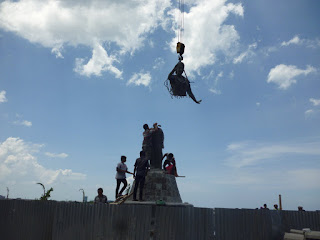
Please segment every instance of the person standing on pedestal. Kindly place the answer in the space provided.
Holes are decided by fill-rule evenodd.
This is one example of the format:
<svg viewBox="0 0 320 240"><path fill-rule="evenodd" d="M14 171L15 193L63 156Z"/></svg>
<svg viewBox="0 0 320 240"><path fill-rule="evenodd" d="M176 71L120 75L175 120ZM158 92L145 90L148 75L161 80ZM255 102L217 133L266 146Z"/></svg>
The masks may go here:
<svg viewBox="0 0 320 240"><path fill-rule="evenodd" d="M145 152L144 151L140 151L140 158L136 159L136 161L134 167L134 173L135 183L133 195L133 201L137 201L137 200L136 196L138 187L139 187L139 200L142 201L143 201L142 197L143 193L143 190L145 181L145 177L150 167L149 163L145 156Z"/></svg>
<svg viewBox="0 0 320 240"><path fill-rule="evenodd" d="M153 132L155 132L158 128L157 123L155 123L153 124L154 128L149 128L148 124L144 124L143 127L144 128L143 137L142 149L145 153L145 157L147 160L151 160L152 156L152 136Z"/></svg>
<svg viewBox="0 0 320 240"><path fill-rule="evenodd" d="M126 156L121 156L121 162L117 164L116 171L117 171L116 176L117 183L115 196L116 200L119 196L121 196L124 190L126 189L127 185L126 174L124 173L128 173L132 174L134 173L129 172L126 163L125 165L126 160ZM123 183L123 186L119 193L118 195L118 193L120 186L121 183Z"/></svg>
<svg viewBox="0 0 320 240"><path fill-rule="evenodd" d="M163 164L163 171L164 169L166 173L169 174L173 175L177 177L178 176L177 172L175 159L173 154L171 153L166 153L165 155L164 153L163 160L166 156L167 157Z"/></svg>

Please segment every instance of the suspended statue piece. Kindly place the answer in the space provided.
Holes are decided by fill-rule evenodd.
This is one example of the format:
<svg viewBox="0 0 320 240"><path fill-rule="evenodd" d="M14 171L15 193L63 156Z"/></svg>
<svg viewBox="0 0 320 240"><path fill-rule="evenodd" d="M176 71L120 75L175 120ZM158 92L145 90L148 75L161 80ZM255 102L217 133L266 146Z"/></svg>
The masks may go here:
<svg viewBox="0 0 320 240"><path fill-rule="evenodd" d="M179 58L178 56L179 61L170 73L169 72L168 78L164 83L172 97L178 97L176 98L184 97L188 95L192 100L198 104L202 101L200 100L198 101L192 93L190 83L184 70L184 64L182 63L185 46L182 42L182 38L184 30L184 0L179 0L179 13L180 23L179 25L177 34L178 38L178 42L176 48L177 54L179 54ZM181 75L184 71L185 77Z"/></svg>
<svg viewBox="0 0 320 240"><path fill-rule="evenodd" d="M188 94L191 99L199 105L202 100L197 101L191 90L191 88L190 83L186 76L185 78L182 74L184 71L184 63L180 62L182 61L180 60L169 74L165 84L168 89L168 90L172 96L177 97L184 97ZM169 87L168 81L169 79L170 85ZM182 57L181 54L180 57Z"/></svg>

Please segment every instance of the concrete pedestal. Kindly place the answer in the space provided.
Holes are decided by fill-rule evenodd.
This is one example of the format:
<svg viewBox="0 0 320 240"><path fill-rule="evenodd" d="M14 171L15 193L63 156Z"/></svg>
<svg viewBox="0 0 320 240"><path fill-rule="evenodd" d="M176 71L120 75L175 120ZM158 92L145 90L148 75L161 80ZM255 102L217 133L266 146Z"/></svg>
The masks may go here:
<svg viewBox="0 0 320 240"><path fill-rule="evenodd" d="M179 191L177 185L175 176L169 174L165 174L163 170L159 169L151 169L148 173L146 177L143 192L143 201L153 201L162 200L168 203L182 203ZM132 193L134 189L135 182L134 181L131 191ZM137 193L137 198L139 198L139 187ZM128 200L132 200L131 196Z"/></svg>

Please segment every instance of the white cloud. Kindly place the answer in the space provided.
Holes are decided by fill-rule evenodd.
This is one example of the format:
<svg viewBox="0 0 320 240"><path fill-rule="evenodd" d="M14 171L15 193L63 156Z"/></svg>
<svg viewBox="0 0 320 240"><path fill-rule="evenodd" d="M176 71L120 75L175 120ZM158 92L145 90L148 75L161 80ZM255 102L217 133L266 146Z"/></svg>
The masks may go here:
<svg viewBox="0 0 320 240"><path fill-rule="evenodd" d="M289 172L285 175L287 175L288 186L291 185L292 188L292 182L290 181L288 181L290 178L290 180L294 179L296 180L294 185L294 188L301 188L306 189L315 188L319 188L320 176L320 169L317 169L311 168L309 169L299 169L287 171Z"/></svg>
<svg viewBox="0 0 320 240"><path fill-rule="evenodd" d="M314 108L313 109L309 109L305 111L305 116L306 118L310 118L318 116L318 115L320 112L320 110L315 107L320 106L320 99L310 98L309 101L313 104Z"/></svg>
<svg viewBox="0 0 320 240"><path fill-rule="evenodd" d="M217 89L211 88L210 87L209 91L216 95L220 95L221 93L221 91Z"/></svg>
<svg viewBox="0 0 320 240"><path fill-rule="evenodd" d="M320 115L320 111L319 109L315 109L315 108L313 109L309 109L305 111L305 117L308 119L314 118L318 118Z"/></svg>
<svg viewBox="0 0 320 240"><path fill-rule="evenodd" d="M320 106L320 99L318 99L310 98L309 101L315 106Z"/></svg>
<svg viewBox="0 0 320 240"><path fill-rule="evenodd" d="M43 145L28 143L21 139L17 138L10 137L0 144L0 183L3 187L12 182L16 184L33 184L37 182L41 182L45 184L51 184L55 183L59 181L80 180L85 179L87 175L80 173L75 173L69 169L60 169L56 170L48 169L41 165L38 161L36 156L39 152L43 146Z"/></svg>
<svg viewBox="0 0 320 240"><path fill-rule="evenodd" d="M0 93L0 103L2 103L7 102L6 93L6 91L2 90Z"/></svg>
<svg viewBox="0 0 320 240"><path fill-rule="evenodd" d="M239 55L238 57L234 58L233 63L236 64L241 63L244 59L249 58L255 55L255 52L253 50L257 48L257 43L254 43L249 45L247 50Z"/></svg>
<svg viewBox="0 0 320 240"><path fill-rule="evenodd" d="M132 53L136 50L142 47L148 33L152 32L154 29L165 22L165 11L170 5L170 0L119 1L108 0L104 1L97 0L89 1L64 1L42 0L23 0L19 1L5 1L0 4L0 28L13 32L33 43L38 43L47 48L51 48L53 53L58 57L63 57L61 51L65 45L74 46L84 45L93 49L93 57L86 65L82 66L81 59L77 61L77 66L76 70L81 74L88 76L95 75L100 75L102 71L110 71L118 77L120 76L120 72L113 64L116 54ZM120 49L115 53L108 53L102 46L103 43L115 43ZM101 63L104 59L107 63ZM92 66L97 63L99 66Z"/></svg>
<svg viewBox="0 0 320 240"><path fill-rule="evenodd" d="M221 93L221 91L217 89L211 88L210 87L209 91L216 95L220 95Z"/></svg>
<svg viewBox="0 0 320 240"><path fill-rule="evenodd" d="M25 120L16 120L18 121L14 121L13 124L18 125L29 127L33 126L32 125L32 122Z"/></svg>
<svg viewBox="0 0 320 240"><path fill-rule="evenodd" d="M122 71L121 71L117 68L113 66L113 62L117 61L116 57L114 56L108 56L107 52L106 51L100 44L96 43L93 50L92 57L87 63L88 64L84 64L84 59L78 58L76 60L76 65L74 69L74 71L82 75L89 77L92 75L101 76L101 72L108 71L114 74L116 78L122 78Z"/></svg>
<svg viewBox="0 0 320 240"><path fill-rule="evenodd" d="M221 93L222 92L218 89L217 88L218 83L223 76L223 72L221 71L216 77L214 81L213 87L210 88L209 91L217 95L220 95ZM211 71L209 75L209 76L213 76L213 71Z"/></svg>
<svg viewBox="0 0 320 240"><path fill-rule="evenodd" d="M292 39L287 42L283 41L281 44L281 46L288 46L292 44L301 44L302 42L302 40L298 37L300 36L294 36Z"/></svg>
<svg viewBox="0 0 320 240"><path fill-rule="evenodd" d="M234 78L234 71L232 70L229 74L229 78L232 79Z"/></svg>
<svg viewBox="0 0 320 240"><path fill-rule="evenodd" d="M157 59L156 57L154 64L153 69L157 69L161 68L164 64L165 62L163 58L158 57Z"/></svg>
<svg viewBox="0 0 320 240"><path fill-rule="evenodd" d="M270 70L267 81L268 83L272 82L278 85L279 88L285 90L297 81L295 78L300 76L303 75L308 75L308 74L316 72L315 68L311 66L307 66L305 70L297 68L296 66L292 65L288 65L280 64Z"/></svg>
<svg viewBox="0 0 320 240"><path fill-rule="evenodd" d="M184 13L184 35L182 41L186 47L185 49L184 60L186 67L190 72L196 72L200 75L200 69L206 66L213 65L216 61L219 54L224 54L228 56L233 54L234 48L237 44L240 37L239 36L234 26L224 24L229 15L233 13L238 16L243 16L243 8L241 4L231 4L233 3L226 4L226 0L218 0L214 1L206 0L199 0L190 7L190 11L188 13ZM178 14L177 10L171 12L171 16L176 24L175 28L176 36L178 35L177 27L179 23ZM171 40L171 47L172 51L175 51L177 41L177 37L176 37Z"/></svg>
<svg viewBox="0 0 320 240"><path fill-rule="evenodd" d="M260 102L256 102L256 106L258 106L258 107L262 104Z"/></svg>
<svg viewBox="0 0 320 240"><path fill-rule="evenodd" d="M68 154L64 153L59 153L59 154L47 152L45 152L45 155L49 157L56 158L67 158L68 156Z"/></svg>
<svg viewBox="0 0 320 240"><path fill-rule="evenodd" d="M301 38L297 35L290 40L286 42L287 41L283 41L280 45L263 48L261 52L268 57L270 54L271 53L279 51L280 47L286 47L292 45L297 45L315 49L320 47L320 39L305 39Z"/></svg>
<svg viewBox="0 0 320 240"><path fill-rule="evenodd" d="M21 119L23 118L23 116L17 113L16 114L16 118L18 118L18 120L14 121L13 124L23 126L30 127L32 126L32 122L30 121L25 120Z"/></svg>
<svg viewBox="0 0 320 240"><path fill-rule="evenodd" d="M6 31L11 31L33 43L40 44L45 47L50 48L52 53L58 58L63 58L63 53L66 46L86 46L92 49L92 56L90 60L85 57L77 57L74 70L78 73L88 77L93 76L101 76L103 72L110 72L118 78L122 77L122 70L114 64L121 64L121 54L132 53L143 47L152 46L152 39L146 42L147 36L160 26L169 31L168 26L174 23L173 30L177 33L178 9L170 10L169 15L166 11L172 7L170 0L119 1L109 0L76 1L30 0L21 0L17 1L5 1L0 4L0 28ZM243 17L244 11L242 4L229 3L225 0L200 0L186 2L190 7L190 11L184 14L184 43L186 44L185 63L192 77L192 72L200 72L201 68L215 63L219 56L233 57L237 51L235 48L240 38L234 26L225 24L228 17L232 14ZM171 42L172 50L174 50L177 41L174 37Z"/></svg>
<svg viewBox="0 0 320 240"><path fill-rule="evenodd" d="M218 73L220 74L217 75L216 81L218 82L223 76L223 72L222 71Z"/></svg>
<svg viewBox="0 0 320 240"><path fill-rule="evenodd" d="M132 77L131 77L127 83L127 85L129 85L133 84L137 86L143 85L145 86L149 86L151 82L151 76L149 72L145 73L134 73Z"/></svg>
<svg viewBox="0 0 320 240"><path fill-rule="evenodd" d="M290 143L276 143L272 144L268 143L259 144L251 142L241 142L237 143L233 143L227 146L227 151L232 155L226 159L226 163L231 166L237 168L249 166L255 166L262 163L266 161L275 161L280 159L285 156L292 155L298 156L299 155L307 155L320 156L320 142L312 142Z"/></svg>
<svg viewBox="0 0 320 240"><path fill-rule="evenodd" d="M230 151L242 149L248 145L246 142L240 142L238 143L232 143L227 146L227 150L229 151L232 150Z"/></svg>
<svg viewBox="0 0 320 240"><path fill-rule="evenodd" d="M64 58L61 52L61 51L63 47L61 46L55 46L57 47L53 47L51 51L52 53L56 55L56 58Z"/></svg>
<svg viewBox="0 0 320 240"><path fill-rule="evenodd" d="M309 109L305 111L305 115L309 116L314 113L314 110L313 109Z"/></svg>
<svg viewBox="0 0 320 240"><path fill-rule="evenodd" d="M320 180L320 168L314 168L312 169L308 168L290 169L290 167L276 166L278 167L270 170L257 168L250 169L250 168L238 170L239 169L230 169L229 171L225 172L215 180L212 183L221 185L221 184L237 186L241 185L247 189L259 189L272 190L273 193L277 189L281 190L286 189L292 189L297 191L298 189L303 191L307 189L319 189L320 185L318 184Z"/></svg>
<svg viewBox="0 0 320 240"><path fill-rule="evenodd" d="M281 44L281 46L286 46L284 47L295 44L296 45L302 45L311 48L319 48L320 46L320 40L318 39L305 39L301 38L297 35L290 40L286 42L284 40Z"/></svg>

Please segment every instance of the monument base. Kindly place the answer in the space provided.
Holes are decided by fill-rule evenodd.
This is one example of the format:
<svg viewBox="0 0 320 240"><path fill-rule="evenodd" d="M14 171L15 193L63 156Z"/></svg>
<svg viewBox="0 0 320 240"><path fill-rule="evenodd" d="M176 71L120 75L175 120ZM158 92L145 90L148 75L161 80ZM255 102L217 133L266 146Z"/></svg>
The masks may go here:
<svg viewBox="0 0 320 240"><path fill-rule="evenodd" d="M149 202L154 202L158 200L162 200L166 203L182 203L179 191L177 185L175 176L167 174L161 169L153 169L149 170L145 180L145 183L143 191L143 200ZM134 182L130 192L133 192L135 184ZM139 198L139 187L137 193L137 198ZM134 196L132 196L127 200L132 200Z"/></svg>

